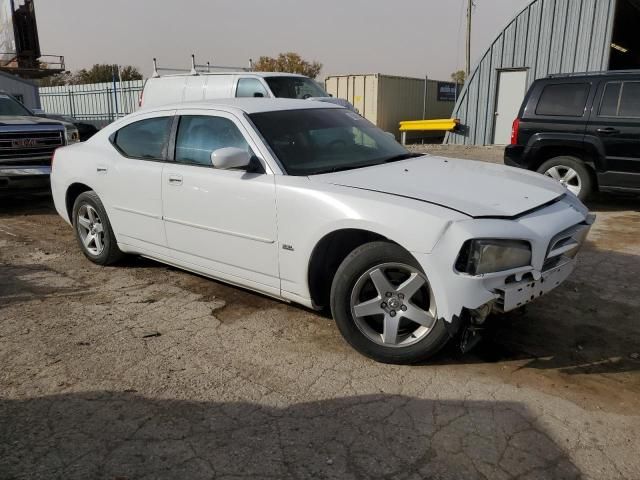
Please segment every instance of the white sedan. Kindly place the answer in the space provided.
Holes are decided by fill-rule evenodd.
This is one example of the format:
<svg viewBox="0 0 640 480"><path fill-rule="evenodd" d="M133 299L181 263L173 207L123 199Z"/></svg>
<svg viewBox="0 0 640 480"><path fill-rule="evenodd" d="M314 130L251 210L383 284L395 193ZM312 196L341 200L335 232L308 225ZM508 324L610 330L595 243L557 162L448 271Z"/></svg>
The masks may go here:
<svg viewBox="0 0 640 480"><path fill-rule="evenodd" d="M101 266L117 262L125 254L139 255L314 309L329 308L344 338L360 352L383 363L409 363L421 361L437 352L447 341L482 324L490 312L514 310L560 285L574 269L575 258L594 220L583 204L555 181L534 173L493 164L410 154L392 138L355 113L333 105L309 101L262 99L230 99L141 110L112 124L84 143L59 149L53 162L52 187L57 212L74 227L83 254Z"/></svg>

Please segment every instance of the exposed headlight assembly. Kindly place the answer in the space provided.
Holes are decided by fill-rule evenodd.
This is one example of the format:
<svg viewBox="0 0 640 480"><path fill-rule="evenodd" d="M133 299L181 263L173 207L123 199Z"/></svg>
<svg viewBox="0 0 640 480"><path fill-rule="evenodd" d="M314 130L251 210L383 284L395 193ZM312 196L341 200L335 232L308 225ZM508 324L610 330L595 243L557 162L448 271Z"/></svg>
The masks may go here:
<svg viewBox="0 0 640 480"><path fill-rule="evenodd" d="M455 265L456 270L460 272L475 275L505 271L530 265L532 256L530 242L522 240L486 239L475 239L466 241L461 250Z"/></svg>
<svg viewBox="0 0 640 480"><path fill-rule="evenodd" d="M80 139L79 132L76 127L71 128L69 127L65 127L66 139L67 146L68 145L80 142Z"/></svg>

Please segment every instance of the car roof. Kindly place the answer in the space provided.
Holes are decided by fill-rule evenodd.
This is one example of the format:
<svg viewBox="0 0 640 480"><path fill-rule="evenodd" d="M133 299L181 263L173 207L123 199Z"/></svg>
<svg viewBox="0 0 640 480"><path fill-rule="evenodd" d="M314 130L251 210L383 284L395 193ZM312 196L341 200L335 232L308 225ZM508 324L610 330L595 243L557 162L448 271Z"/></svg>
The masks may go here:
<svg viewBox="0 0 640 480"><path fill-rule="evenodd" d="M583 79L604 78L609 78L613 77L618 78L622 78L630 76L636 76L640 75L640 69L635 69L633 70L614 70L595 72L561 73L563 74L551 74L540 79L545 81L552 80L576 79L577 80Z"/></svg>
<svg viewBox="0 0 640 480"><path fill-rule="evenodd" d="M307 100L272 98L229 98L227 99L215 99L203 101L177 103L161 106L140 109L135 113L149 113L157 111L195 109L199 109L220 110L230 112L239 112L250 114L277 111L311 109L344 108L338 105L326 102Z"/></svg>

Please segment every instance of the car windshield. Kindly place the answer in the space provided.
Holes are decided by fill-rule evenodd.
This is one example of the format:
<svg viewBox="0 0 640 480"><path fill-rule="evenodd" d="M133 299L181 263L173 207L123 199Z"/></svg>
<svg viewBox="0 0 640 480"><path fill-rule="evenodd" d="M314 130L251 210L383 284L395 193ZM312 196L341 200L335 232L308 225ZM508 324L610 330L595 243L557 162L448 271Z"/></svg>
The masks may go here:
<svg viewBox="0 0 640 480"><path fill-rule="evenodd" d="M25 107L16 100L7 95L0 94L0 116L32 116L32 113Z"/></svg>
<svg viewBox="0 0 640 480"><path fill-rule="evenodd" d="M365 167L408 158L415 156L402 147L392 136L382 131L361 116L342 108L328 109L317 108L259 113L249 116L280 161L287 174L301 176L311 175Z"/></svg>
<svg viewBox="0 0 640 480"><path fill-rule="evenodd" d="M328 97L329 95L312 79L304 77L296 77L278 76L264 78L275 97L281 98L300 99L305 99L313 97Z"/></svg>

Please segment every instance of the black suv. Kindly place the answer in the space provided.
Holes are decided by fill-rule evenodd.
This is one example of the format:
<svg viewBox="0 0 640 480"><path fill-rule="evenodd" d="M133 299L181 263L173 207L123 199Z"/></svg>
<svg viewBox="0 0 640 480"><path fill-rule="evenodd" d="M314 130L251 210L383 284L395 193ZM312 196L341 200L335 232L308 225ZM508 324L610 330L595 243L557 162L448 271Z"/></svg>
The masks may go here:
<svg viewBox="0 0 640 480"><path fill-rule="evenodd" d="M640 193L640 70L630 71L616 71L588 74L554 75L534 82L528 92L513 126L511 144L505 149L505 164L540 172L557 180L583 200L595 190L615 192Z"/></svg>

